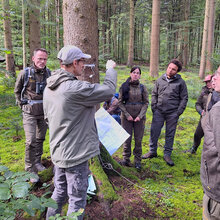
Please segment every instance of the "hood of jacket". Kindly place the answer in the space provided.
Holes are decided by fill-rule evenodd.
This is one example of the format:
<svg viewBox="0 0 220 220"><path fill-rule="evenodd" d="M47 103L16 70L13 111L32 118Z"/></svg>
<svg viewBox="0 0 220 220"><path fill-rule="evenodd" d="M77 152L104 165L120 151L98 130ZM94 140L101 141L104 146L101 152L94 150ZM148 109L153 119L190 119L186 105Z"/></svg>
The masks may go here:
<svg viewBox="0 0 220 220"><path fill-rule="evenodd" d="M52 76L47 79L47 87L52 90L53 90L63 82L69 80L77 80L77 79L73 74L62 69L58 69L58 70L53 71L51 75Z"/></svg>

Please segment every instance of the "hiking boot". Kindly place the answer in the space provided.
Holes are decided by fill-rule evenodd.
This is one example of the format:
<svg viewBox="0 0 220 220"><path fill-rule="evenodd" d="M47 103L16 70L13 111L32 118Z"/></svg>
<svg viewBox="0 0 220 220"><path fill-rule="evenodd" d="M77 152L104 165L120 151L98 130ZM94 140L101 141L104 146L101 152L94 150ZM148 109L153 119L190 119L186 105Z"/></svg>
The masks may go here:
<svg viewBox="0 0 220 220"><path fill-rule="evenodd" d="M187 153L196 154L197 148L193 146L193 147L188 150L184 151L184 153Z"/></svg>
<svg viewBox="0 0 220 220"><path fill-rule="evenodd" d="M36 163L35 165L35 169L36 168L38 172L40 172L46 169L41 163Z"/></svg>
<svg viewBox="0 0 220 220"><path fill-rule="evenodd" d="M33 174L31 178L30 177L30 182L33 183L37 183L39 180L39 175L38 177L37 173L33 172L30 174Z"/></svg>
<svg viewBox="0 0 220 220"><path fill-rule="evenodd" d="M191 154L195 154L197 150L197 148L193 146L189 151Z"/></svg>
<svg viewBox="0 0 220 220"><path fill-rule="evenodd" d="M123 166L131 167L131 164L129 160L123 160L118 163Z"/></svg>
<svg viewBox="0 0 220 220"><path fill-rule="evenodd" d="M141 169L141 162L135 162L135 167L139 172Z"/></svg>
<svg viewBox="0 0 220 220"><path fill-rule="evenodd" d="M144 154L142 157L142 159L148 159L152 158L157 157L157 153L147 152L149 153Z"/></svg>
<svg viewBox="0 0 220 220"><path fill-rule="evenodd" d="M166 162L169 166L174 166L174 162L172 160L170 156L166 155L163 156L165 157L163 157Z"/></svg>

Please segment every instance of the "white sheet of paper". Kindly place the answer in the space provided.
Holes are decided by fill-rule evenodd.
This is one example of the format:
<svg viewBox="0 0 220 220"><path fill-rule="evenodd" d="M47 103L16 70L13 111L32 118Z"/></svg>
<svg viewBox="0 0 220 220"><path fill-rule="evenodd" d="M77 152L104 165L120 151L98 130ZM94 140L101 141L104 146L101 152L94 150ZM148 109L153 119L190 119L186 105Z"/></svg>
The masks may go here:
<svg viewBox="0 0 220 220"><path fill-rule="evenodd" d="M103 144L110 154L111 155L125 142L130 135L129 135L117 121L103 108L101 108L96 112L95 117L98 133L99 139L102 144Z"/></svg>

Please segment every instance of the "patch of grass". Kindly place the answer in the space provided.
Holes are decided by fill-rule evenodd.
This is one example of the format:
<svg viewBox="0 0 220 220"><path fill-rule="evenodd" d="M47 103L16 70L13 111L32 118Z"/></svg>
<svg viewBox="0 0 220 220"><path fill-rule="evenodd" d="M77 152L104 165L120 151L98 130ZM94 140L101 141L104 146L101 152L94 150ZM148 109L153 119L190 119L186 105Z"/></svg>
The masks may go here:
<svg viewBox="0 0 220 220"><path fill-rule="evenodd" d="M140 174L133 168L123 168L121 171L123 175L130 176L132 180L135 174L138 181L138 185L145 189L142 193L142 198L153 211L161 218L176 219L190 219L201 219L202 213L202 202L203 192L200 180L200 160L202 147L202 143L195 156L183 152L192 147L193 141L193 135L200 117L195 108L195 103L203 85L202 81L198 78L198 72L192 72L180 73L186 82L189 94L189 101L186 109L179 119L173 147L172 159L174 160L175 166L170 168L163 159L163 150L165 129L162 129L158 147L158 157L150 160L142 160L142 170ZM3 84L1 78L0 83L0 163L7 166L13 171L20 171L24 169L25 138L22 123L21 110L16 106L13 92L13 88L6 88ZM102 187L103 197L110 201L116 200L120 198L113 189L107 177L96 158L90 165L92 172L97 175L96 178L101 181L100 188ZM149 145L150 129L152 117L152 113L149 105L146 117L146 123L142 145L143 150L143 154L149 151ZM149 67L142 67L141 82L146 85L151 99L151 93L155 79L148 76L149 72ZM118 66L118 83L117 92L121 85L129 76L130 68L123 66ZM48 131L44 145L44 151L43 158L47 159L50 155L49 148L49 133ZM121 146L114 155L114 157L122 158L123 149ZM17 135L16 130L17 128L21 139L15 142L13 140L13 136ZM100 73L100 80L103 81L104 77L104 73ZM163 71L158 74L161 75L166 71ZM134 145L134 141L132 141L132 148ZM133 162L133 155L130 160ZM18 129L19 125L22 129Z"/></svg>

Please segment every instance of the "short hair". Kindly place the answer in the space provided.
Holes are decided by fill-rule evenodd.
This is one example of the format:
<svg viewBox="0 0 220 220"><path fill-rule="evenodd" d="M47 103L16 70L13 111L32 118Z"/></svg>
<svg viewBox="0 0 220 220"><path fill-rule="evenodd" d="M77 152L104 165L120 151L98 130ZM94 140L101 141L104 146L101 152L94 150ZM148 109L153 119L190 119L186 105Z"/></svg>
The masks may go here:
<svg viewBox="0 0 220 220"><path fill-rule="evenodd" d="M177 72L180 72L182 69L182 63L178 60L176 59L172 59L169 63L168 65L172 63L176 65L178 68Z"/></svg>
<svg viewBox="0 0 220 220"><path fill-rule="evenodd" d="M60 65L65 66L68 68L72 66L73 64L74 63L66 64L62 64L63 61L61 59L57 59L60 61Z"/></svg>
<svg viewBox="0 0 220 220"><path fill-rule="evenodd" d="M48 56L48 53L46 49L42 48L37 48L37 50L36 48L33 52L34 57L38 51L40 51L46 53Z"/></svg>
<svg viewBox="0 0 220 220"><path fill-rule="evenodd" d="M140 75L141 73L141 68L139 66L135 66L131 68L130 72L131 74L134 70L139 69Z"/></svg>

